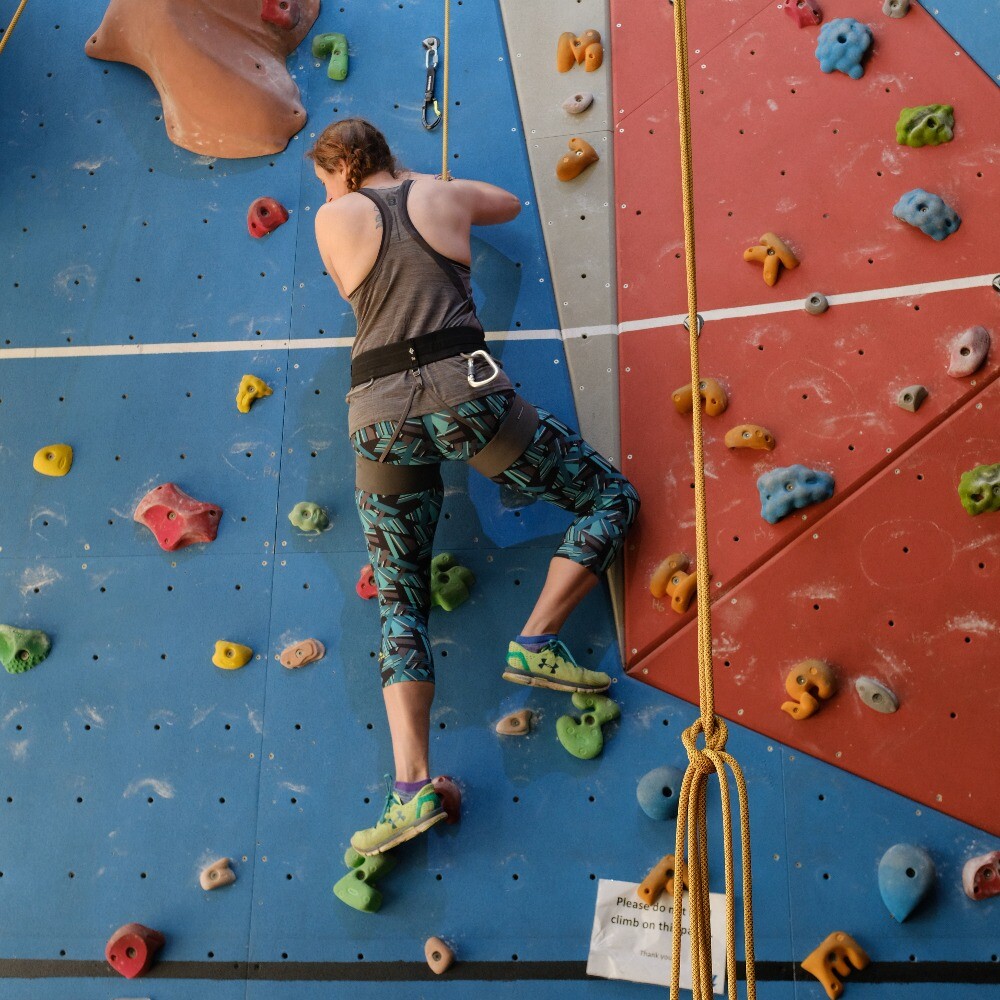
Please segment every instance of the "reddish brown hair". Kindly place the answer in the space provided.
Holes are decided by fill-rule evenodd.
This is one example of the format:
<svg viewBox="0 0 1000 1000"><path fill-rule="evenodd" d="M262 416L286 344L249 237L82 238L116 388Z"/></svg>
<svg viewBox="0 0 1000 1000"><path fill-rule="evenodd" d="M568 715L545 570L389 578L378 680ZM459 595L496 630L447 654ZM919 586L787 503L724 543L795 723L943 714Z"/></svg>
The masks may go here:
<svg viewBox="0 0 1000 1000"><path fill-rule="evenodd" d="M381 171L388 171L395 178L401 169L392 153L384 136L374 125L362 118L348 118L329 124L318 137L315 144L305 155L326 170L333 173L343 162L347 165L347 184L350 191L357 191L365 177Z"/></svg>

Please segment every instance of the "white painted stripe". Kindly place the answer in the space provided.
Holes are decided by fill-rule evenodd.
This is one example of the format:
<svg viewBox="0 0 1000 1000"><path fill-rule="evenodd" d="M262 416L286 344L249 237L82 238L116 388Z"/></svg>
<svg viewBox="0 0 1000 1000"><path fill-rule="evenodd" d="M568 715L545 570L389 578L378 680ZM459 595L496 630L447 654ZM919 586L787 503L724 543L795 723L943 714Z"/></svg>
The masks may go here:
<svg viewBox="0 0 1000 1000"><path fill-rule="evenodd" d="M351 347L353 337L294 340L212 341L148 344L133 344L0 349L0 360L23 360L98 357L131 357L171 354L244 353L325 349ZM561 333L556 329L489 331L486 336L491 341L516 341L570 339L680 326L687 313L626 322L619 326L607 325L568 328ZM881 289L828 295L830 305L845 305L899 298L903 298L990 286L996 277L995 273ZM702 313L706 322L720 320L779 314L803 309L803 299L796 299L711 310Z"/></svg>

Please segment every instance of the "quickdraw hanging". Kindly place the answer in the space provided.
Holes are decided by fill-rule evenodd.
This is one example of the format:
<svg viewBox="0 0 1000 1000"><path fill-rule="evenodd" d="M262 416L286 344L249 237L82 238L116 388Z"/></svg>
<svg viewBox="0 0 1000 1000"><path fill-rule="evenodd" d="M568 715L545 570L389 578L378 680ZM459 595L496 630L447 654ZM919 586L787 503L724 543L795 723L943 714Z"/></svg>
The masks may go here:
<svg viewBox="0 0 1000 1000"><path fill-rule="evenodd" d="M424 96L421 116L423 127L429 131L434 129L441 121L442 115L437 101L434 96L438 58L439 39L434 36L427 36L422 42L425 52L425 67L426 71ZM433 120L428 120L428 107L433 107L434 115Z"/></svg>

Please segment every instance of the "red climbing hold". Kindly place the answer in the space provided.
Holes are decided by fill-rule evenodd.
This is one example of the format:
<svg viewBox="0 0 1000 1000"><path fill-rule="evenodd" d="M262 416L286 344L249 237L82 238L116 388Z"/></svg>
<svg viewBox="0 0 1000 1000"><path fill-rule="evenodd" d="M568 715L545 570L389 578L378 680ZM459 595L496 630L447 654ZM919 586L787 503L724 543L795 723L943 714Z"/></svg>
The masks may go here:
<svg viewBox="0 0 1000 1000"><path fill-rule="evenodd" d="M290 30L296 27L300 19L299 0L262 0L261 19L266 22L271 23L282 29Z"/></svg>
<svg viewBox="0 0 1000 1000"><path fill-rule="evenodd" d="M125 977L131 979L141 976L147 972L155 955L164 944L165 938L161 933L138 923L131 923L122 926L112 935L107 944L105 952L107 961L115 970Z"/></svg>
<svg viewBox="0 0 1000 1000"><path fill-rule="evenodd" d="M435 790L442 800L442 804L446 812L446 824L454 824L459 822L461 817L461 792L454 780L447 775L441 775L432 779Z"/></svg>
<svg viewBox="0 0 1000 1000"><path fill-rule="evenodd" d="M799 28L818 25L822 20L822 12L816 0L786 0L784 11L798 24Z"/></svg>
<svg viewBox="0 0 1000 1000"><path fill-rule="evenodd" d="M373 567L367 563L362 569L356 585L356 591L361 598L368 600L377 596L377 587L375 583Z"/></svg>
<svg viewBox="0 0 1000 1000"><path fill-rule="evenodd" d="M166 551L172 551L192 544L213 541L216 537L222 510L216 505L196 500L185 493L173 483L167 483L153 488L138 504L133 516L135 521L144 525L152 531L160 547Z"/></svg>
<svg viewBox="0 0 1000 1000"><path fill-rule="evenodd" d="M281 204L274 199L267 197L262 197L255 200L249 207L247 219L248 231L255 238L261 238L274 230L287 221L288 217L288 212Z"/></svg>

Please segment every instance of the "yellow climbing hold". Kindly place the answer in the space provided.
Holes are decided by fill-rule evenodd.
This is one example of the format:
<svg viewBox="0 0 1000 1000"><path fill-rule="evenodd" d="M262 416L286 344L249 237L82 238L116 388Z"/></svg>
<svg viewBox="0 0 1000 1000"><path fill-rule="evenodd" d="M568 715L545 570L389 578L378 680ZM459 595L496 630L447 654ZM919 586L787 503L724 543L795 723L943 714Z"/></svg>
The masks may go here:
<svg viewBox="0 0 1000 1000"><path fill-rule="evenodd" d="M62 444L55 444L41 448L33 457L33 468L41 474L56 477L65 476L71 469L73 458L73 450L70 445Z"/></svg>
<svg viewBox="0 0 1000 1000"><path fill-rule="evenodd" d="M243 376L236 396L237 409L242 413L249 413L252 403L257 399L272 395L273 391L263 380L255 376L247 374Z"/></svg>
<svg viewBox="0 0 1000 1000"><path fill-rule="evenodd" d="M233 670L241 668L247 664L253 656L253 650L247 646L222 640L216 643L212 661L218 668Z"/></svg>

